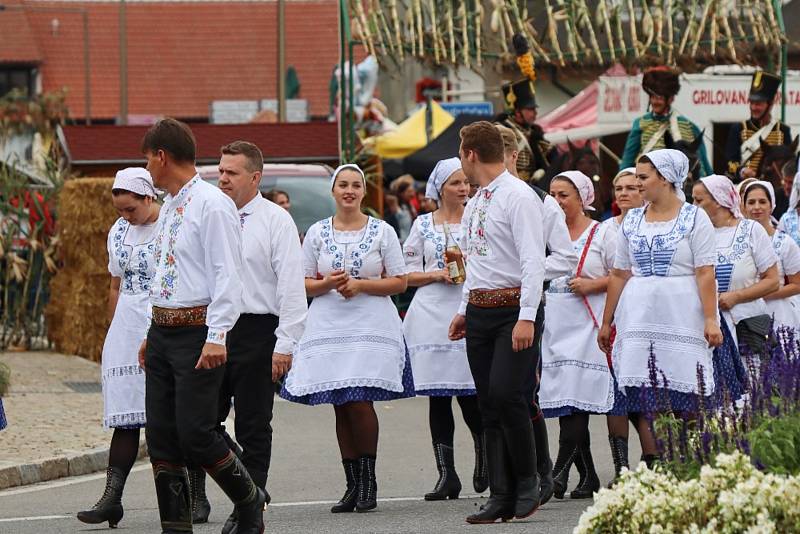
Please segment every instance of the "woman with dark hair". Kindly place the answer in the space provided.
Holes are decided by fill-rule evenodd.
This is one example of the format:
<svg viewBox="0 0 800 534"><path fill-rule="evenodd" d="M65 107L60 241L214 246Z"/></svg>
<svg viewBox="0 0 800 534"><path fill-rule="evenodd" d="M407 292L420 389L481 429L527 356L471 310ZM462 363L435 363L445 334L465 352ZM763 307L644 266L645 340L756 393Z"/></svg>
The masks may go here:
<svg viewBox="0 0 800 534"><path fill-rule="evenodd" d="M565 171L552 179L549 192L564 212L573 248L579 260L576 270L569 275L552 280L546 291L545 302L545 322L542 343L542 366L539 396L541 408L546 418L558 418L560 427L559 450L553 473L555 498L563 499L571 466L574 462L580 474L580 482L570 495L572 499L589 498L599 489L599 481L594 465L590 446L589 417L591 413L607 413L614 404L614 382L603 351L598 348L596 341L599 321L604 305L609 272L615 255L615 236L608 226L593 221L585 212L594 210L594 187L591 179L579 171Z"/></svg>
<svg viewBox="0 0 800 534"><path fill-rule="evenodd" d="M682 186L689 172L689 162L684 154L676 150L666 149L651 152L639 158L635 172L646 207L630 209L617 236L616 256L610 278L598 343L603 351L612 354L612 362L620 394L624 395L627 412L636 414L669 411L686 414L697 413L700 393L714 391L713 348L722 344L722 333L719 322L714 274L716 251L713 227L706 212L685 202ZM646 417L638 417L637 424L643 451L643 460L651 467L658 458L658 450ZM651 378L651 362L658 370L654 385ZM612 324L616 325L617 332L612 351ZM665 398L669 398L669 405L662 405Z"/></svg>
<svg viewBox="0 0 800 534"><path fill-rule="evenodd" d="M753 181L744 188L743 202L746 216L760 223L772 240L772 244L778 259L779 289L764 296L767 309L767 314L771 316L774 322L773 328L777 331L793 329L796 336L800 328L800 303L796 297L800 292L800 248L789 235L776 229L771 215L776 206L774 190L772 184L766 181Z"/></svg>
<svg viewBox="0 0 800 534"><path fill-rule="evenodd" d="M360 207L366 192L366 181L363 171L356 165L349 164L338 167L331 178L332 195L336 203L336 214L311 226L303 243L306 292L313 300L309 308L305 331L297 347L281 396L291 401L309 405L332 404L335 412L337 437L347 484L345 494L330 512L366 512L377 507L377 486L375 472L378 438L378 421L373 402L414 396L413 378L402 331L402 323L390 297L405 291L407 285L406 266L396 234L386 222L363 214Z"/></svg>
<svg viewBox="0 0 800 534"><path fill-rule="evenodd" d="M92 509L77 513L79 521L92 524L107 522L113 529L123 517L121 498L126 479L138 455L140 430L145 424L145 374L138 361L138 348L149 327L148 311L151 282L155 272L154 243L159 206L156 201L157 193L150 175L144 168L127 168L117 173L112 190L112 202L120 217L113 225L108 235L109 270L112 276L109 294L109 315L111 322L104 344L102 356L102 382L104 401L104 427L114 429L110 447L106 486L102 497Z"/></svg>
<svg viewBox="0 0 800 534"><path fill-rule="evenodd" d="M406 175L395 180L392 184L392 190L397 198L399 208L395 215L399 228L398 236L402 244L409 235L413 222L417 216L417 210L412 202L416 202L416 193L414 180L410 175Z"/></svg>
<svg viewBox="0 0 800 534"><path fill-rule="evenodd" d="M288 194L284 191L275 189L272 189L263 196L268 200L276 204L286 210L290 210L291 206L290 198Z"/></svg>

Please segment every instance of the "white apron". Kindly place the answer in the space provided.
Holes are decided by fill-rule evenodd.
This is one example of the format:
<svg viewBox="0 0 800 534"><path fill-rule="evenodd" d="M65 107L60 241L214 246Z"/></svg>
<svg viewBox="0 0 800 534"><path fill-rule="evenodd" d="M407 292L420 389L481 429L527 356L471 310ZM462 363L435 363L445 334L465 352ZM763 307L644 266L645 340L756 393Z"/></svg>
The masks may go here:
<svg viewBox="0 0 800 534"><path fill-rule="evenodd" d="M450 341L448 337L449 324L457 312L463 296L463 286L433 283L418 288L404 318L403 327L412 367L415 387L418 394L453 394L457 392L467 395L475 394L475 387L467 357L465 340ZM406 262L410 272L427 272L445 269L443 254L445 247L445 236L433 224L432 214L425 214L418 217L404 246ZM458 242L461 236L460 225L451 225L452 237Z"/></svg>
<svg viewBox="0 0 800 534"><path fill-rule="evenodd" d="M403 392L402 377L406 362L406 353L401 320L390 297L359 294L347 300L334 290L314 298L309 308L305 330L293 358L292 367L286 378L285 387L290 394L297 397L349 387L374 387L393 392ZM357 233L333 231L331 219L324 220L311 227L306 237L305 250L314 242L320 243L314 266L305 265L307 277L314 271L323 275L344 267L354 278L379 279L384 271L382 252L383 231L394 231L384 222L370 217L364 230L344 244L345 235ZM402 254L395 239L396 254L400 265L386 275L404 274Z"/></svg>
<svg viewBox="0 0 800 534"><path fill-rule="evenodd" d="M652 348L656 368L666 376L666 386L660 373L656 380L659 386L681 393L698 393L698 366L702 367L706 395L714 391L712 352L704 336L704 317L691 258L693 254L688 241L696 220L697 207L684 204L677 218L666 233L650 237L640 230L644 217L644 209L631 210L623 221L622 229L628 241L628 254L635 267L632 276L625 285L615 315L617 335L613 348L613 365L620 388L651 386L649 359Z"/></svg>
<svg viewBox="0 0 800 534"><path fill-rule="evenodd" d="M114 315L104 342L101 369L104 403L104 427L144 426L145 422L145 375L138 363L138 351L149 327L147 313L151 280L155 272L154 253L155 224L143 226L133 226L120 218L110 230L108 240L109 270L112 275L121 279L119 296Z"/></svg>
<svg viewBox="0 0 800 534"><path fill-rule="evenodd" d="M553 280L545 296L545 322L542 341L542 367L539 396L541 409L556 409L569 406L585 412L606 413L614 406L614 387L606 356L600 349L597 342L598 330L582 297L571 292L567 284L571 276ZM605 304L606 293L586 296L595 318L601 321ZM581 258L592 224L582 237L572 243L578 257ZM598 228L590 247L601 247L605 229ZM584 264L583 273L591 269L605 271L602 267L588 265L588 261ZM587 254L587 258L595 258L594 254Z"/></svg>

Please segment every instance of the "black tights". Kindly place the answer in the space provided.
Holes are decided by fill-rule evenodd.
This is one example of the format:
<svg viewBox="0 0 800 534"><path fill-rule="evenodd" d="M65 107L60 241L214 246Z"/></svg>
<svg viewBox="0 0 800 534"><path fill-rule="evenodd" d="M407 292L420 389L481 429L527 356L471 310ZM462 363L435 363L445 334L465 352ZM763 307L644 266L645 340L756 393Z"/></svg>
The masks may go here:
<svg viewBox="0 0 800 534"><path fill-rule="evenodd" d="M357 459L362 456L376 457L377 450L379 427L378 419L372 402L368 401L352 402L334 407L336 419L336 432L342 459Z"/></svg>
<svg viewBox="0 0 800 534"><path fill-rule="evenodd" d="M452 406L452 397L447 396L443 397L431 396L429 400L429 424L433 443L441 443L453 447L455 424ZM456 396L457 401L461 409L464 420L471 432L478 435L482 434L482 424L476 395Z"/></svg>
<svg viewBox="0 0 800 534"><path fill-rule="evenodd" d="M589 418L589 413L575 413L567 416L563 416L559 418L560 430L559 442L561 447L566 447L570 450L576 447L587 449L590 447Z"/></svg>
<svg viewBox="0 0 800 534"><path fill-rule="evenodd" d="M119 468L127 476L136 460L138 455L139 449L140 429L136 428L131 429L115 428L112 437L109 454L109 466Z"/></svg>

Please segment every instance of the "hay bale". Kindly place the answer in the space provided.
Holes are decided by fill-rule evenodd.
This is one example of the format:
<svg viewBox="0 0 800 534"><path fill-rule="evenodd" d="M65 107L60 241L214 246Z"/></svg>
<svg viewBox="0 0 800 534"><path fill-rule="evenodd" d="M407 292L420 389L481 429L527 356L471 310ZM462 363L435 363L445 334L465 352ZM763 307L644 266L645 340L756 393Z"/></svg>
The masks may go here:
<svg viewBox="0 0 800 534"><path fill-rule="evenodd" d="M45 314L48 326L48 336L58 351L81 356L94 361L100 361L104 339L109 324L107 317L107 298L111 277L107 270L108 258L106 244L108 231L118 216L111 203L112 178L80 178L66 181L59 195L58 204L58 226L62 266L50 283L50 299Z"/></svg>

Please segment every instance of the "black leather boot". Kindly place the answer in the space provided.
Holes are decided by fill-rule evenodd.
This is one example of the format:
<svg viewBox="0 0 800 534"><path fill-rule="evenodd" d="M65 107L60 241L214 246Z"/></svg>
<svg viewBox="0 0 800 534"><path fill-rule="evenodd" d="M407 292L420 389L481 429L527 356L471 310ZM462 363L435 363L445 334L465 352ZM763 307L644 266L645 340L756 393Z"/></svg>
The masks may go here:
<svg viewBox="0 0 800 534"><path fill-rule="evenodd" d="M573 444L569 444L565 442L560 442L558 454L555 465L553 469L553 482L554 486L553 495L558 499L563 499L566 492L570 470L577 454L577 449Z"/></svg>
<svg viewBox="0 0 800 534"><path fill-rule="evenodd" d="M236 455L229 451L227 455L212 467L206 468L207 474L211 476L233 503L238 516L236 534L260 534L264 532L263 509L266 499L265 491L256 485L251 478L247 470Z"/></svg>
<svg viewBox="0 0 800 534"><path fill-rule="evenodd" d="M549 451L549 444L546 424L544 417L540 414L538 418L532 421L534 439L536 450L536 460L537 470L540 480L540 506L549 501L553 495L554 488L553 473L553 466Z"/></svg>
<svg viewBox="0 0 800 534"><path fill-rule="evenodd" d="M271 501L271 497L265 488L267 476L266 477L266 472L259 472L249 469L248 470L252 479L265 493L266 497L264 508L265 512ZM238 526L238 514L235 507L226 520L222 527L221 534L236 534ZM241 461L241 455L233 448L231 449ZM241 454L241 449L238 450Z"/></svg>
<svg viewBox="0 0 800 534"><path fill-rule="evenodd" d="M475 462L473 476L473 487L476 493L483 493L489 486L489 481L486 454L486 444L485 437L482 433L478 434L472 433L474 443L475 453Z"/></svg>
<svg viewBox="0 0 800 534"><path fill-rule="evenodd" d="M615 470L615 478L609 483L607 487L610 488L615 484L623 468L629 469L628 452L628 441L626 437L609 435L608 437Z"/></svg>
<svg viewBox="0 0 800 534"><path fill-rule="evenodd" d="M163 462L155 462L153 467L155 486L162 530L162 534L169 534L187 532L192 532L192 528L190 504L190 494L188 476L185 466L176 465Z"/></svg>
<svg viewBox="0 0 800 534"><path fill-rule="evenodd" d="M205 486L206 472L200 468L191 468L187 470L189 479L192 519L192 523L195 524L207 523L211 508L206 495Z"/></svg>
<svg viewBox="0 0 800 534"><path fill-rule="evenodd" d="M233 512L229 515L222 527L221 534L236 534L238 527L238 514L235 508L234 508Z"/></svg>
<svg viewBox="0 0 800 534"><path fill-rule="evenodd" d="M457 499L462 488L461 483L455 469L453 447L440 443L434 443L433 446L437 469L439 474L439 478L433 491L425 494L423 498L427 501L434 501L450 499Z"/></svg>
<svg viewBox="0 0 800 534"><path fill-rule="evenodd" d="M121 500L126 478L122 470L116 467L108 466L106 484L103 494L97 503L89 510L78 512L77 517L81 522L92 524L98 524L108 521L109 528L115 528L124 515Z"/></svg>
<svg viewBox="0 0 800 534"><path fill-rule="evenodd" d="M366 512L377 508L377 486L375 470L376 458L372 456L363 456L359 458L359 473L358 496L357 501L355 506L356 512Z"/></svg>
<svg viewBox="0 0 800 534"><path fill-rule="evenodd" d="M498 428L489 428L484 431L487 455L487 463L490 493L488 501L478 512L467 517L466 521L471 524L486 524L495 523L498 519L504 522L511 520L514 516L515 506L514 491L510 460L506 452L502 430Z"/></svg>
<svg viewBox="0 0 800 534"><path fill-rule="evenodd" d="M516 484L515 518L522 519L530 516L538 509L540 500L540 482L537 470L536 448L534 442L531 420L526 418L523 425L513 428L504 428L505 444L510 457L513 472Z"/></svg>
<svg viewBox="0 0 800 534"><path fill-rule="evenodd" d="M346 478L346 489L344 494L340 500L331 509L331 513L340 513L353 512L355 508L358 497L359 465L358 460L344 459L342 461Z"/></svg>
<svg viewBox="0 0 800 534"><path fill-rule="evenodd" d="M587 499L592 498L594 493L598 491L600 487L599 479L594 466L590 447L582 446L577 449L578 451L575 464L581 474L581 481L577 487L571 492L570 498L575 499Z"/></svg>
<svg viewBox="0 0 800 534"><path fill-rule="evenodd" d="M645 462L646 466L651 470L655 468L657 464L661 459L660 455L654 454L643 454L641 457L641 461Z"/></svg>

